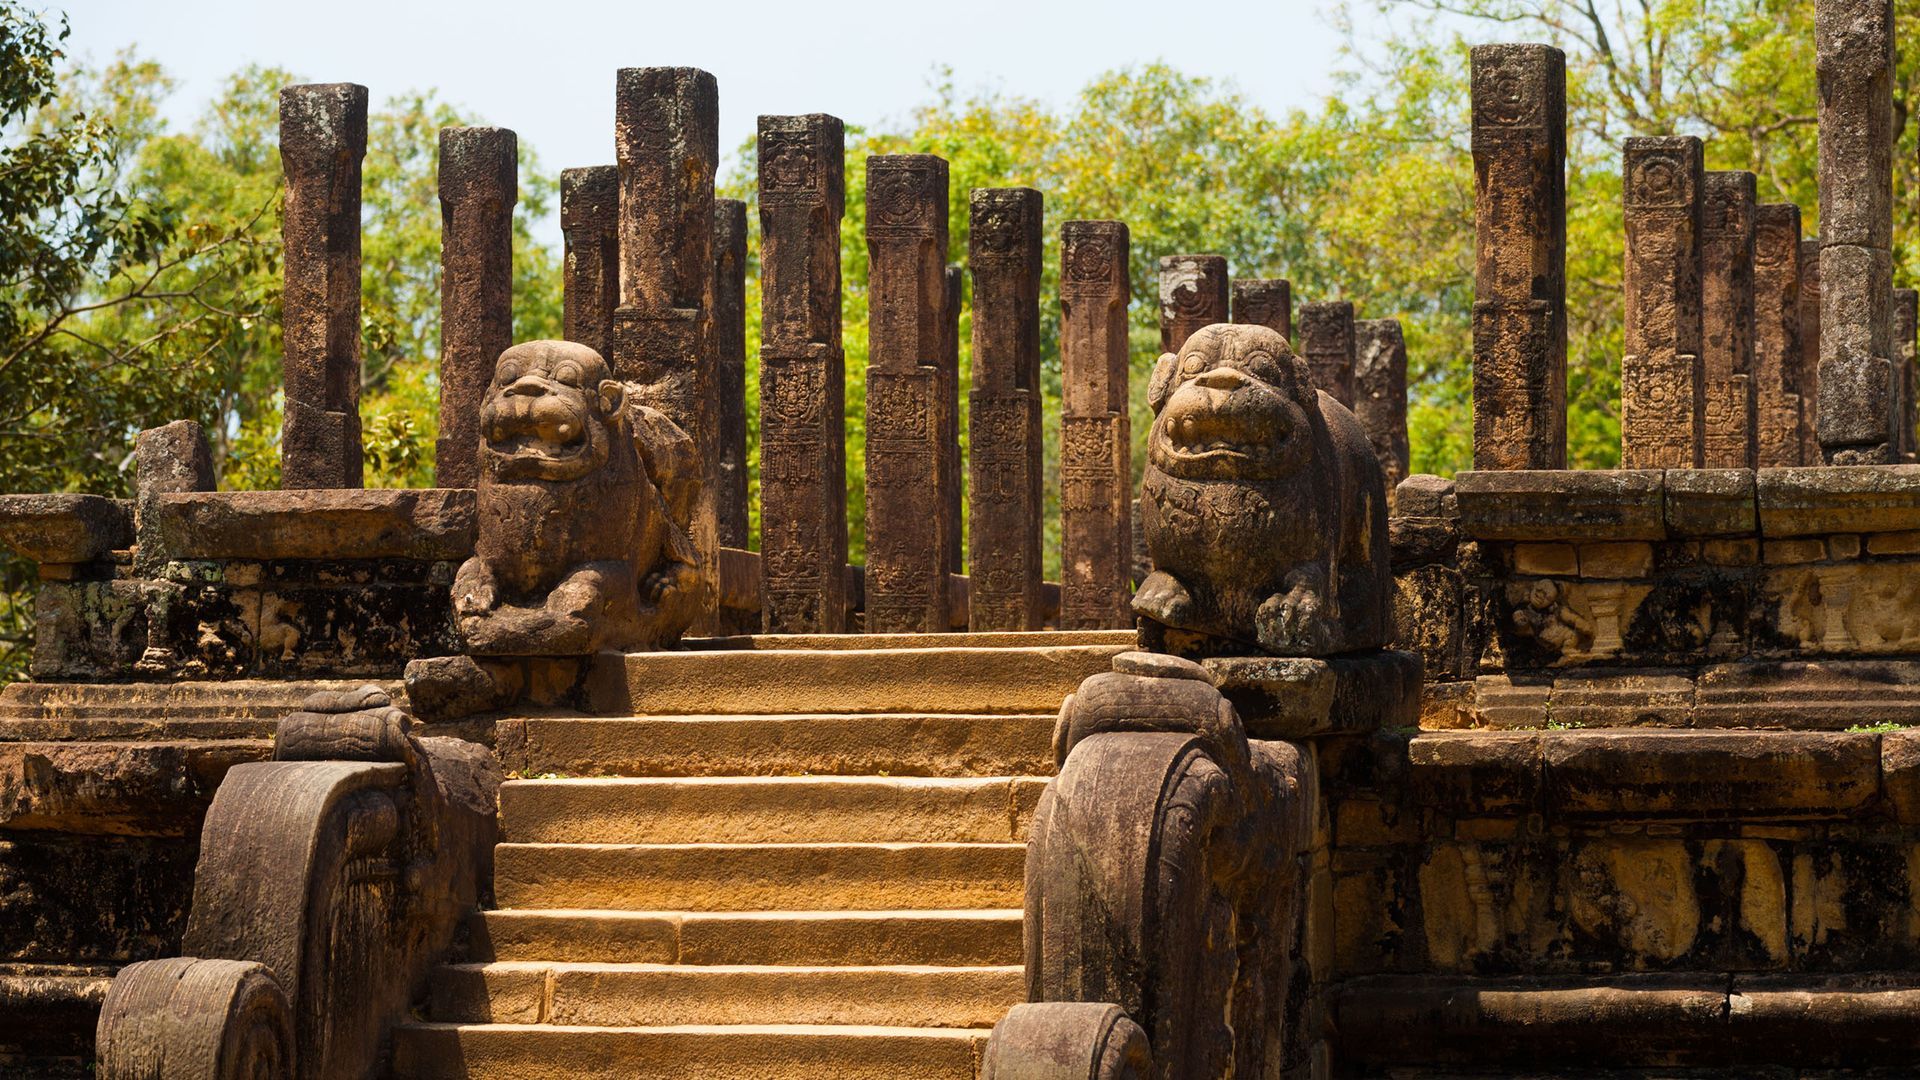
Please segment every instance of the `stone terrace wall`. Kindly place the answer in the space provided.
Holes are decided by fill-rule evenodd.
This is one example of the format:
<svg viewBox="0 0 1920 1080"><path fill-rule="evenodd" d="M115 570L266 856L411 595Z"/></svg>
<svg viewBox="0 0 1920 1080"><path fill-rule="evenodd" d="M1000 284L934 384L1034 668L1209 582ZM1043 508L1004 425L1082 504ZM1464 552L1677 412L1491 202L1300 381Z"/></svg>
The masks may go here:
<svg viewBox="0 0 1920 1080"><path fill-rule="evenodd" d="M397 676L409 658L457 652L448 592L454 572L473 549L475 496L471 489L317 490L156 494L142 510L138 546L129 546L132 516L127 504L95 499L96 527L83 531L70 526L79 516L65 503L48 511L48 523L63 522L67 537L27 553L42 565L33 674L38 680L354 676ZM90 496L32 497L53 500L94 499Z"/></svg>
<svg viewBox="0 0 1920 1080"><path fill-rule="evenodd" d="M1466 472L1454 484L1419 476L1403 484L1392 529L1398 639L1426 660L1426 727L1598 726L1641 723L1709 727L1840 727L1910 716L1920 688L1920 466L1731 470Z"/></svg>

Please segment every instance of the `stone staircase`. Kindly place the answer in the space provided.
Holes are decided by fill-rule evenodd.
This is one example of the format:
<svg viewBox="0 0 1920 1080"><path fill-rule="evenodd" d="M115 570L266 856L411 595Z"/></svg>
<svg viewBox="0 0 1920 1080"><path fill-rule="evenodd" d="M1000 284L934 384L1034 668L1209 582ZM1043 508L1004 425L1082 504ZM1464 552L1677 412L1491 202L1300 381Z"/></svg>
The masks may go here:
<svg viewBox="0 0 1920 1080"><path fill-rule="evenodd" d="M591 679L592 716L527 717L501 722L499 749L514 776L501 791L502 842L495 855L496 910L481 913L472 928L470 956L435 973L430 1018L399 1030L394 1067L398 1077L865 1078L971 1080L990 1026L1024 996L1020 932L1025 828L1052 766L1049 745L1055 714L1065 694L1132 644L1124 633L724 638L696 651L631 656L599 665Z"/></svg>

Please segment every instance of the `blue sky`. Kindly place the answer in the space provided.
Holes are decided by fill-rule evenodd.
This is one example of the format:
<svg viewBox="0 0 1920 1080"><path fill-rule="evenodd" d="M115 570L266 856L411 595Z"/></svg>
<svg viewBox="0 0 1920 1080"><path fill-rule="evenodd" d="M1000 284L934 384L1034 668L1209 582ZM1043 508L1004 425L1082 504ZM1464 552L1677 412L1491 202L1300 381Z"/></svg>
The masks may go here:
<svg viewBox="0 0 1920 1080"><path fill-rule="evenodd" d="M458 3L388 0L38 0L67 10L73 26L72 52L102 60L129 44L161 63L182 82L169 116L190 119L228 71L250 62L284 66L314 80L366 83L376 101L405 90L431 87L535 147L547 169L611 162L614 71L621 66L672 64L705 67L719 79L724 152L751 136L758 113L830 112L859 125L900 117L927 96L937 65L949 65L961 90L986 87L1062 104L1099 71L1161 58L1188 72L1231 78L1256 102L1272 111L1313 104L1328 93L1341 37L1316 0L1203 3L1129 0L1064 4L979 0L934 6L899 0L797 3L630 0L467 0Z"/></svg>

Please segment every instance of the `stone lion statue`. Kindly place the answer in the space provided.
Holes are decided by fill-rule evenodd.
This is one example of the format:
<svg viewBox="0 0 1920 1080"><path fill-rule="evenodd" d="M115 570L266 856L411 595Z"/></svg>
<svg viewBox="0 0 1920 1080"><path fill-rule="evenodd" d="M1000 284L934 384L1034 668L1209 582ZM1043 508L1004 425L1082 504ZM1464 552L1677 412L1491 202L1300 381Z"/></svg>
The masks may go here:
<svg viewBox="0 0 1920 1080"><path fill-rule="evenodd" d="M454 612L469 653L476 655L581 655L604 649L651 647L676 640L701 608L705 588L697 572L687 524L701 481L690 437L664 415L631 401L598 352L582 344L548 340L518 344L502 353L480 411L481 450L476 551L459 569L453 587Z"/></svg>
<svg viewBox="0 0 1920 1080"><path fill-rule="evenodd" d="M1293 354L1284 336L1264 326L1213 324L1194 333L1177 354L1163 354L1155 366L1148 394L1153 413L1140 514L1153 569L1134 595L1133 610L1145 618L1143 640L1166 651L1195 655L1254 651L1286 656L1318 656L1383 646L1388 632L1389 577L1384 476L1361 426L1349 410L1313 386L1306 362Z"/></svg>

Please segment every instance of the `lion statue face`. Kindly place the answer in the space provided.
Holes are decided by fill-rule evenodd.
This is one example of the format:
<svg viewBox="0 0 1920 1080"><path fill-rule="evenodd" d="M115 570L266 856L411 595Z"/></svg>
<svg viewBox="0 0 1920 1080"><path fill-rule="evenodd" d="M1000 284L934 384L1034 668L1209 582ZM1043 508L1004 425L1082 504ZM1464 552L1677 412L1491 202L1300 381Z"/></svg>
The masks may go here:
<svg viewBox="0 0 1920 1080"><path fill-rule="evenodd" d="M1164 354L1156 365L1149 388L1149 402L1155 414L1148 441L1149 463L1169 477L1198 481L1256 481L1281 479L1300 474L1314 452L1308 411L1318 407L1309 371L1280 334L1264 326L1219 324L1195 331L1177 354Z"/></svg>
<svg viewBox="0 0 1920 1080"><path fill-rule="evenodd" d="M484 441L483 464L496 479L574 480L605 466L614 440L624 425L625 386L611 378L606 362L592 348L572 342L538 341L515 345L501 354L479 417Z"/></svg>

